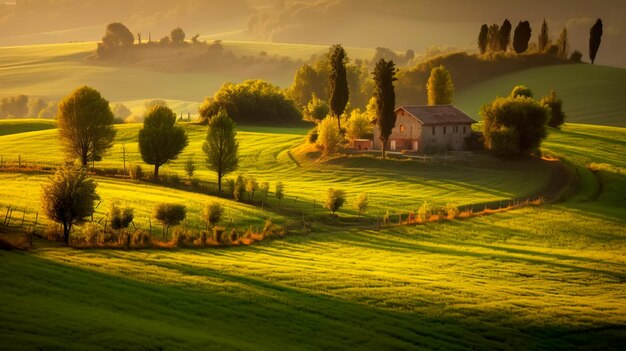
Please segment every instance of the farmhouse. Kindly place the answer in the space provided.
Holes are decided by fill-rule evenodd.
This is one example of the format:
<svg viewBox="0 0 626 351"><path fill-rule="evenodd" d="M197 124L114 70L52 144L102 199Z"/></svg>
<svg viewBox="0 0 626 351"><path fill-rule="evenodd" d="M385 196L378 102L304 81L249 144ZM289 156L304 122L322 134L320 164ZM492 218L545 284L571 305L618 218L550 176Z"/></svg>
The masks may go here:
<svg viewBox="0 0 626 351"><path fill-rule="evenodd" d="M427 153L448 150L460 151L466 149L466 140L471 134L471 125L477 122L452 105L439 105L435 106L401 106L396 109L396 123L389 138L388 150L407 150ZM374 149L381 149L380 131L375 124L373 145Z"/></svg>

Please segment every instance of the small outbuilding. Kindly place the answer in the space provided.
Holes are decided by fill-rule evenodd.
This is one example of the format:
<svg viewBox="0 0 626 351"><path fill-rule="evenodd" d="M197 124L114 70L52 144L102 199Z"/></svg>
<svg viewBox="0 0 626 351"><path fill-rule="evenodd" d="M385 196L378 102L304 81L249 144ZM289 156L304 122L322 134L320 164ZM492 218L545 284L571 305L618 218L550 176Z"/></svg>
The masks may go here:
<svg viewBox="0 0 626 351"><path fill-rule="evenodd" d="M431 153L446 150L462 151L467 148L466 139L471 136L471 127L476 121L452 105L439 105L435 106L401 106L395 109L396 122L388 141L387 150L394 151L411 151L423 153ZM381 149L380 131L375 124L373 145L375 149Z"/></svg>

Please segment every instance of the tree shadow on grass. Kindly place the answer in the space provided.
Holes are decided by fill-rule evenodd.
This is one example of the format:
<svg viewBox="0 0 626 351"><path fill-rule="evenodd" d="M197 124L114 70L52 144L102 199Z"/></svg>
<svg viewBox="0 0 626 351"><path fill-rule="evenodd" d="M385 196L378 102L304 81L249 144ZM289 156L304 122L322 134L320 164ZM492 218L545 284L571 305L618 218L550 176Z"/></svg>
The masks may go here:
<svg viewBox="0 0 626 351"><path fill-rule="evenodd" d="M205 349L416 349L429 348L452 349L497 349L521 347L525 349L616 348L624 344L626 326L608 325L592 327L575 327L543 324L539 321L516 325L511 323L512 317L507 311L490 310L474 310L463 319L453 311L434 308L432 315L392 311L348 301L325 294L287 286L265 280L182 264L150 261L146 269L176 270L190 279L209 277L234 286L231 290L222 290L220 285L205 287L188 286L184 283L158 284L125 276L107 274L72 265L58 263L29 254L2 253L0 257L3 278L2 301L11 301L13 305L4 305L0 333L5 336L3 345L39 348L131 348L154 349L162 348ZM129 264L148 264L140 259Z"/></svg>

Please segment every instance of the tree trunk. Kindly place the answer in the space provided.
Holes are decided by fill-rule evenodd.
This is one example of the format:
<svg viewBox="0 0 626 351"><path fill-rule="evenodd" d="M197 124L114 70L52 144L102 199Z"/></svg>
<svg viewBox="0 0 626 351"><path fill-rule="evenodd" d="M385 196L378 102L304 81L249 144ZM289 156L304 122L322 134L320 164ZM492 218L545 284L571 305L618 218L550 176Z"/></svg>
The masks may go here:
<svg viewBox="0 0 626 351"><path fill-rule="evenodd" d="M86 154L82 155L81 156L81 161L82 167L86 170L87 170L88 164L88 159Z"/></svg>
<svg viewBox="0 0 626 351"><path fill-rule="evenodd" d="M223 176L219 171L218 174L218 192L221 193L222 187L221 188L222 182L222 176Z"/></svg>
<svg viewBox="0 0 626 351"><path fill-rule="evenodd" d="M155 164L154 173L154 180L156 183L159 179L158 176L159 176L158 172L159 168L159 166L156 162Z"/></svg>
<svg viewBox="0 0 626 351"><path fill-rule="evenodd" d="M69 235L71 227L71 224L64 222L63 225L63 239L65 244L68 245L69 245Z"/></svg>
<svg viewBox="0 0 626 351"><path fill-rule="evenodd" d="M382 146L382 158L385 159L386 159L386 141L387 140L383 141Z"/></svg>
<svg viewBox="0 0 626 351"><path fill-rule="evenodd" d="M337 116L338 125L338 129L340 136L341 134L341 127L340 116Z"/></svg>

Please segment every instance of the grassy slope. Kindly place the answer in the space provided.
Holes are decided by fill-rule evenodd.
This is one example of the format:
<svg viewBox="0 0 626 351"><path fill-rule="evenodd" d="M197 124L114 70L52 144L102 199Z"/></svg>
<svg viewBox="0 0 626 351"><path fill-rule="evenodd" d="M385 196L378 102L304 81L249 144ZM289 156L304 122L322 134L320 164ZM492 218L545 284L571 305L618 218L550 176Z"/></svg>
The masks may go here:
<svg viewBox="0 0 626 351"><path fill-rule="evenodd" d="M606 203L601 195L597 201L572 202L526 209L464 221L379 231L319 230L308 236L297 236L253 246L222 249L136 252L42 248L27 254L0 252L2 287L0 291L0 332L6 345L19 345L24 348L91 348L292 349L416 349L420 348L543 349L618 349L626 340L626 295L622 287L626 278L625 204ZM553 132L546 143L546 151L566 156L576 163L601 162L624 168L626 129L567 125L562 132ZM272 143L295 143L297 136L275 135ZM251 135L243 139L260 149L269 146ZM617 211L603 211L614 206Z"/></svg>
<svg viewBox="0 0 626 351"><path fill-rule="evenodd" d="M156 98L171 100L174 105L184 103L176 112L196 113L196 104L202 101L205 96L211 95L226 81L236 82L254 78L262 78L286 88L292 81L294 72L282 72L276 71L266 72L264 76L252 77L242 69L240 73L222 73L218 67L208 72L171 74L131 67L123 68L98 65L89 62L85 59L95 51L96 42L57 44L7 47L0 47L0 92L0 97L21 94L43 97L47 99L58 99L80 86L87 85L95 87L109 100L115 102L127 102L134 106L139 99L141 105L144 100ZM262 50L271 55L288 56L298 59L307 59L310 55L324 53L328 50L326 46L292 44L225 41L223 46L237 55L258 55ZM374 49L353 48L350 52L352 58L364 58L373 56Z"/></svg>
<svg viewBox="0 0 626 351"><path fill-rule="evenodd" d="M43 130L52 129L56 128L56 122L52 120L30 119L13 119L11 120L0 120L0 136Z"/></svg>
<svg viewBox="0 0 626 351"><path fill-rule="evenodd" d="M353 206L354 200L362 191L370 195L371 214L381 216L388 210L405 212L417 209L425 200L443 206L449 203L463 205L502 200L529 194L542 187L548 180L548 162L531 161L503 163L488 157L481 157L469 163L453 163L446 165L399 161L382 162L370 157L346 157L322 163L305 159L302 155L290 154L290 149L302 143L304 130L288 128L284 129L250 128L244 127L239 136L242 161L238 172L248 175L254 175L260 181L268 181L273 189L277 181L284 182L287 198L284 203L291 208L297 195L296 207L305 212L324 213L321 202L329 186L347 190L349 204L343 212L354 214ZM57 130L51 130L33 133L0 136L0 154L7 160L16 160L20 154L24 162L41 161L59 164L63 159L62 149L57 140ZM164 172L175 172L184 178L184 162L191 156L199 166L196 177L202 180L215 182L215 174L202 165L203 155L201 148L205 135L205 127L186 125L190 138L190 144L179 159L164 168ZM129 164L143 164L146 171L152 170L141 162L136 140L140 124L118 126L119 130L115 146L99 166L122 168L122 143L126 142ZM2 193L17 206L25 206L32 209L36 208L34 200L22 205L22 197L10 197L11 190L7 187Z"/></svg>
<svg viewBox="0 0 626 351"><path fill-rule="evenodd" d="M622 92L626 90L626 69L612 67L588 65L561 65L532 69L507 75L486 81L471 88L457 93L455 104L471 116L479 118L478 112L483 104L493 100L497 96L507 96L515 85L523 84L531 88L537 98L545 95L551 90L555 90L559 96L563 99L565 111L569 122L626 127L626 101L622 97Z"/></svg>

